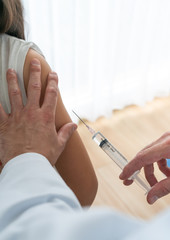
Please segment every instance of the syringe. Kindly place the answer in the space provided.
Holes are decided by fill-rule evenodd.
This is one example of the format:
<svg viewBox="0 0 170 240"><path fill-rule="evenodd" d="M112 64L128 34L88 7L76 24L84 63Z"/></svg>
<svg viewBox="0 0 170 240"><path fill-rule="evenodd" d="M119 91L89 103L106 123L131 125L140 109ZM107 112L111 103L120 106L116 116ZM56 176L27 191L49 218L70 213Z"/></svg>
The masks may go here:
<svg viewBox="0 0 170 240"><path fill-rule="evenodd" d="M91 134L93 135L92 138L97 144L112 160L122 169L128 164L128 162L126 158L107 140L100 132L96 132L83 121L74 111L73 112L85 125ZM140 171L138 171L134 173L129 179L133 180L136 184L142 188L145 192L147 194L151 188L150 187L146 181L140 173Z"/></svg>

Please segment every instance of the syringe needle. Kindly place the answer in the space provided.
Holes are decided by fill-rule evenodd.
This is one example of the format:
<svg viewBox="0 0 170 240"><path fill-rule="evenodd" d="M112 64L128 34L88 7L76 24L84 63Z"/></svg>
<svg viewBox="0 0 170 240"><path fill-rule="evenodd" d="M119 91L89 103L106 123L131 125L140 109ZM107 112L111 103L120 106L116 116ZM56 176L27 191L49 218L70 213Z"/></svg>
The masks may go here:
<svg viewBox="0 0 170 240"><path fill-rule="evenodd" d="M97 144L112 160L122 169L126 166L128 162L126 158L115 148L113 146L100 132L97 132L97 133L82 120L73 110L72 111L84 124L93 136L92 138ZM137 171L132 177L133 180L143 189L144 189L146 193L150 190L150 188L149 186L143 178Z"/></svg>
<svg viewBox="0 0 170 240"><path fill-rule="evenodd" d="M72 111L80 120L81 121L87 126L85 127L90 127L76 114L72 109Z"/></svg>
<svg viewBox="0 0 170 240"><path fill-rule="evenodd" d="M95 130L94 130L85 123L73 110L71 111L79 118L81 122L84 122L82 123L86 126L90 133L94 135L95 134Z"/></svg>

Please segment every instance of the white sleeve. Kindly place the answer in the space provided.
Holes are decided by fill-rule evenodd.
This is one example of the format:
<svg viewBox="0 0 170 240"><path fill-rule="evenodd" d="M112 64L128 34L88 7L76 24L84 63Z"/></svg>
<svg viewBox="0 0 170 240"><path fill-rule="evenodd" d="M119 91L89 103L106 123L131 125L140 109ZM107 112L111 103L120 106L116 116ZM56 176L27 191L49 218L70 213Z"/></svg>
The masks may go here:
<svg viewBox="0 0 170 240"><path fill-rule="evenodd" d="M33 153L27 153L16 157L8 162L5 166L0 177L0 240L40 240L52 240L56 239L67 240L105 240L122 239L130 233L133 233L139 230L145 224L141 221L124 216L112 210L104 209L82 210L78 201L74 194L68 187L57 172L50 164L46 158L39 154Z"/></svg>
<svg viewBox="0 0 170 240"><path fill-rule="evenodd" d="M6 211L6 209L18 203L29 199L33 199L33 202L38 200L41 201L48 201L49 198L55 198L59 199L64 202L66 202L68 207L73 208L80 208L80 204L72 191L68 188L66 184L55 169L51 165L47 159L43 156L39 154L35 153L26 153L18 156L9 161L4 167L0 176L0 194L1 196L0 201L3 206L0 211L1 213Z"/></svg>

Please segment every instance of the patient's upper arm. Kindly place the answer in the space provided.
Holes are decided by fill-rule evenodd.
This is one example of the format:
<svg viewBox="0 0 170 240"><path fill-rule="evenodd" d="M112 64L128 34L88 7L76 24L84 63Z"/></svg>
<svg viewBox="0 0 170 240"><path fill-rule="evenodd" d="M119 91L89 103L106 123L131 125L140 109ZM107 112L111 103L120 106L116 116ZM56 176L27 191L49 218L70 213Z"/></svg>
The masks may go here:
<svg viewBox="0 0 170 240"><path fill-rule="evenodd" d="M45 58L35 51L31 49L30 49L27 54L24 66L24 74L23 72L24 77L24 81L26 92L27 94L27 90L29 78L29 73L30 63L33 58L38 58L41 64L41 81L42 85L41 98L40 102L42 105L43 101L46 87L46 80L48 75L51 70L50 66L48 64L45 59ZM64 106L59 92L58 96L57 107L56 111L57 118L56 124L56 128L59 129L62 125L71 120ZM61 113L59 114L57 114L57 113Z"/></svg>

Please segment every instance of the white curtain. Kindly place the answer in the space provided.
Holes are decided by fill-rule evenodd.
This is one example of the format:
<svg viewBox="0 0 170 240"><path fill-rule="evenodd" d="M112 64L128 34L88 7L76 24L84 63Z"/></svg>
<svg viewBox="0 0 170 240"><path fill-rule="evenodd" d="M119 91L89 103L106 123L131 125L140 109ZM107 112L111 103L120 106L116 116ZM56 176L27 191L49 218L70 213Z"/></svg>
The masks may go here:
<svg viewBox="0 0 170 240"><path fill-rule="evenodd" d="M63 100L69 112L72 108L82 117L93 121L100 116L108 116L115 109L119 109L131 104L143 104L148 101L152 100L155 96L162 96L169 95L170 89L170 0L23 0L25 11L27 39L35 42L41 49L50 65L59 74L59 86L62 94Z"/></svg>

